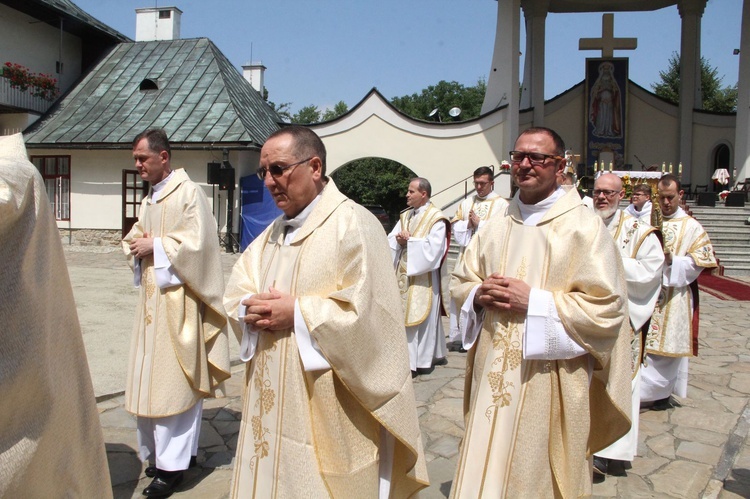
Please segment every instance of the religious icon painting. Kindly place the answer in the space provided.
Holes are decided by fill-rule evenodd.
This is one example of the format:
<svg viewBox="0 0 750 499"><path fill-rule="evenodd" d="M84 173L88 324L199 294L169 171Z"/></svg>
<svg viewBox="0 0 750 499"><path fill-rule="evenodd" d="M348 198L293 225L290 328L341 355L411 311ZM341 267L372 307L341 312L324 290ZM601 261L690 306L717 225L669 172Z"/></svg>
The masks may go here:
<svg viewBox="0 0 750 499"><path fill-rule="evenodd" d="M591 58L586 60L585 100L586 164L593 172L593 165L595 161L599 162L601 169L609 169L611 161L613 170L621 170L625 162L628 79L628 58L603 59L599 58Z"/></svg>

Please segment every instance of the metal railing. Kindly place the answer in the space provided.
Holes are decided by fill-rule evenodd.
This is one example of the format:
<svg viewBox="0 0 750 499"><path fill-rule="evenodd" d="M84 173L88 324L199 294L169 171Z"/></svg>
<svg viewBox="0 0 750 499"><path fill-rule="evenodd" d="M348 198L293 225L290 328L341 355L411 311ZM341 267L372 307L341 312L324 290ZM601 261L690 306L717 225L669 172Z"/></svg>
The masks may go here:
<svg viewBox="0 0 750 499"><path fill-rule="evenodd" d="M34 96L27 91L23 91L11 87L9 78L0 77L0 105L2 105L42 113L46 112L51 106L53 102Z"/></svg>

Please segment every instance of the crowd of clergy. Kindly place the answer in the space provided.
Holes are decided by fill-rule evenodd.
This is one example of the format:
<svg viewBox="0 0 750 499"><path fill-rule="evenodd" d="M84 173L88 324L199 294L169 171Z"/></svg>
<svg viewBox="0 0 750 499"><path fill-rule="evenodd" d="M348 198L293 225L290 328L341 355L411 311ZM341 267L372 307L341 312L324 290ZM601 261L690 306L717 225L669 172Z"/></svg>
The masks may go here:
<svg viewBox="0 0 750 499"><path fill-rule="evenodd" d="M223 396L223 382L230 377L229 334L234 332L245 367L242 417L231 485L231 497L410 497L429 484L412 380L446 363L447 342L441 316L450 315L449 339L466 357L463 435L450 497L578 497L592 494L592 481L623 472L637 454L639 408L669 409L686 395L688 359L697 355L698 274L716 265L710 240L701 225L684 211L679 177L663 174L654 193L647 184L634 186L630 205L620 208L625 196L622 180L613 173L600 173L586 203L567 164L563 139L551 128L530 128L521 132L507 158L516 193L508 201L494 192L494 170L482 166L473 173L475 193L462 202L451 220L430 201L431 183L418 176L409 182L405 209L389 235L371 213L342 194L326 173L326 148L309 127L287 126L270 135L261 149L258 174L282 214L247 247L224 284L215 220L205 193L182 169L172 169L170 144L163 129L146 130L133 140L133 158L138 174L152 186L122 247L139 289L125 393L125 409L136 417L138 452L151 483L142 491L146 497L166 497L177 491L187 469L196 464L204 398ZM0 138L0 221L3 294L0 318L10 336L0 346L0 392L5 445L0 448L0 497L112 497L106 454L63 253L41 176L29 161L20 135ZM451 239L460 247L445 302L441 288Z"/></svg>

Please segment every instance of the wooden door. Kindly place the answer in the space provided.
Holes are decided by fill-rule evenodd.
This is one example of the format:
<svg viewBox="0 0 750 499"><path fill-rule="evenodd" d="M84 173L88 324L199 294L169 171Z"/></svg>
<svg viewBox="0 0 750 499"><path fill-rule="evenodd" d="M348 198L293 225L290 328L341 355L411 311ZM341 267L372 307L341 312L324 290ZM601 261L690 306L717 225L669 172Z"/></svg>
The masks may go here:
<svg viewBox="0 0 750 499"><path fill-rule="evenodd" d="M130 230L138 218L141 201L148 193L149 186L148 182L143 181L136 170L132 170L122 169L122 236L124 237Z"/></svg>

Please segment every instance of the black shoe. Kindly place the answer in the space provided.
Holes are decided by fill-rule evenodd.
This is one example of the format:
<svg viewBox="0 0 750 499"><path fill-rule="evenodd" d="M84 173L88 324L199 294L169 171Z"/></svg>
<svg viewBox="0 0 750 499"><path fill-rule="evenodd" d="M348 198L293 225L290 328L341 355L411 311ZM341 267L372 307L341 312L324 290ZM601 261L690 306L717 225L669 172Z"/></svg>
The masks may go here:
<svg viewBox="0 0 750 499"><path fill-rule="evenodd" d="M654 402L650 409L654 411L662 411L670 409L675 407L676 403L672 401L671 396L666 398L662 399L654 401Z"/></svg>
<svg viewBox="0 0 750 499"><path fill-rule="evenodd" d="M593 462L593 466L594 476L596 477L597 475L604 476L607 474L608 468L608 459L599 457L594 455Z"/></svg>
<svg viewBox="0 0 750 499"><path fill-rule="evenodd" d="M177 471L171 472L157 469L157 474L149 486L144 489L142 493L144 496L151 497L169 497L174 492L176 488L182 480L183 476L183 471Z"/></svg>
<svg viewBox="0 0 750 499"><path fill-rule="evenodd" d="M623 460L609 459L607 473L612 476L627 476L626 469L629 463Z"/></svg>
<svg viewBox="0 0 750 499"><path fill-rule="evenodd" d="M415 379L418 375L417 371L413 371L412 369L411 374L412 379Z"/></svg>
<svg viewBox="0 0 750 499"><path fill-rule="evenodd" d="M443 357L444 358L436 359L433 363L433 365L436 366L443 366L448 364L448 362L447 358Z"/></svg>
<svg viewBox="0 0 750 499"><path fill-rule="evenodd" d="M156 476L157 472L157 470L156 466L148 466L145 470L145 475L150 478L152 478ZM189 468L194 468L197 464L197 457L192 455L189 464Z"/></svg>
<svg viewBox="0 0 750 499"><path fill-rule="evenodd" d="M465 348L461 347L458 350L459 353L467 353L467 350Z"/></svg>

